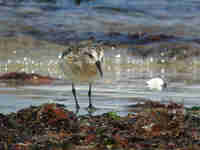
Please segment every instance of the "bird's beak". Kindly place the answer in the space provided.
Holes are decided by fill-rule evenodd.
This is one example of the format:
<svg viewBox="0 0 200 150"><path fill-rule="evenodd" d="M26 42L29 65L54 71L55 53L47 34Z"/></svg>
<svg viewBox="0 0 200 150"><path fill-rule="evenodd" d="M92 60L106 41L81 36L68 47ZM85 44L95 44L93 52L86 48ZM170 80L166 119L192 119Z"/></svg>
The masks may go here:
<svg viewBox="0 0 200 150"><path fill-rule="evenodd" d="M100 61L96 61L96 63L95 63L99 72L101 77L103 77L103 72L101 66L101 62Z"/></svg>

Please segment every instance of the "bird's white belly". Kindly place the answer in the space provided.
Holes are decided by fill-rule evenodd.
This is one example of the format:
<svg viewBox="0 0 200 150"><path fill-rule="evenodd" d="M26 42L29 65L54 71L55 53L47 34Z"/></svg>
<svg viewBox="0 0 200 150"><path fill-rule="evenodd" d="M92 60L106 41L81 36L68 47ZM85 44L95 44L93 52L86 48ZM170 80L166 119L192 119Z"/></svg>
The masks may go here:
<svg viewBox="0 0 200 150"><path fill-rule="evenodd" d="M97 79L98 79L99 76L98 73L97 69L95 64L91 65L83 65L79 66L81 65L71 64L66 64L66 63L61 65L65 75L66 79L71 80L76 83L77 82L92 82Z"/></svg>

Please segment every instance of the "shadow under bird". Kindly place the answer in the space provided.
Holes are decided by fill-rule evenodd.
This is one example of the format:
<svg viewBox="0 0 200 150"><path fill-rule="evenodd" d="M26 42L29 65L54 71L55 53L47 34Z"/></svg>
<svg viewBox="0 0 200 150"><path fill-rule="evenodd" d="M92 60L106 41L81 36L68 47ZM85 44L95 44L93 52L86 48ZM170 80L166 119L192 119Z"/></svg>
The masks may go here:
<svg viewBox="0 0 200 150"><path fill-rule="evenodd" d="M91 99L91 94L92 84L93 82L101 77L103 77L103 73L101 65L102 65L104 53L102 48L98 45L96 46L90 46L82 47L78 46L74 47L71 47L64 51L60 56L61 61L60 66L63 71L66 78L72 81L72 91L76 105L77 110L78 109L80 108L76 94L75 84L78 83L84 82L89 83L89 89L88 94L89 100L89 104L88 108L93 108L92 102Z"/></svg>

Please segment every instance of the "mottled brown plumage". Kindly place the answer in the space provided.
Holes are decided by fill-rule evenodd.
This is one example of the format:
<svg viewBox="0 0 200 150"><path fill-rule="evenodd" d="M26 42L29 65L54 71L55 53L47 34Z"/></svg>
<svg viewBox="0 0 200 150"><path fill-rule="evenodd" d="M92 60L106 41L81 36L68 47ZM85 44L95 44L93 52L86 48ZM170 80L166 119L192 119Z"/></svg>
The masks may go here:
<svg viewBox="0 0 200 150"><path fill-rule="evenodd" d="M89 108L92 108L91 97L91 87L93 82L99 78L103 76L102 67L101 69L101 64L103 60L103 55L104 57L103 49L99 46L98 45L94 46L80 47L81 46L72 47L63 52L60 58L61 58L61 67L67 79L71 80L72 82L72 91L76 103L76 107L79 108L79 105L76 96L76 91L74 85L76 83L85 82L89 83L89 90L88 94L89 98Z"/></svg>

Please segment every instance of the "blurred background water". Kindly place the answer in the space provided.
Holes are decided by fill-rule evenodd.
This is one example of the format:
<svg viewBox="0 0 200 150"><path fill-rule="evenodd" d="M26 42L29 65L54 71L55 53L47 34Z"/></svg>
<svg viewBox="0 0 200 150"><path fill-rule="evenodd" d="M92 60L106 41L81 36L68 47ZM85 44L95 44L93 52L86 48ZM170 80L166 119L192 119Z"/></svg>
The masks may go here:
<svg viewBox="0 0 200 150"><path fill-rule="evenodd" d="M102 40L117 43L123 42L123 38L116 36L107 37L105 33L115 32L128 34L138 32L159 33L172 34L183 38L185 43L189 40L199 39L200 27L199 29L200 3L196 0L184 0L180 1L176 0L136 0L132 1L128 0L54 0L10 0L12 1L0 0L0 7L0 75L6 72L17 71L31 73L37 73L63 79L50 85L37 86L25 85L27 86L9 85L0 82L0 112L6 113L18 110L31 105L37 105L51 101L65 104L69 109L74 110L74 102L71 91L71 85L70 81L65 80L62 72L59 68L58 54L65 49L68 41L75 40L83 40L93 36L98 40ZM114 110L126 115L129 111L128 106L135 104L137 102L142 102L148 99L165 102L173 101L181 103L187 106L199 105L200 93L200 76L198 64L200 59L197 57L193 57L181 62L177 65L164 65L160 64L152 65L156 61L156 57L143 58L135 56L133 51L128 48L114 48L108 47L105 51L104 78L100 80L94 85L93 100L95 105L101 109L96 113L100 113ZM167 79L169 83L168 89L162 91L151 91L146 87L145 82L149 79L157 76L161 76ZM88 104L88 99L87 95L88 85L84 84L76 87L80 103L82 108L86 108ZM86 109L81 109L81 114L87 113ZM174 42L168 42L169 46Z"/></svg>
<svg viewBox="0 0 200 150"><path fill-rule="evenodd" d="M128 0L60 0L9 0L1 0L0 11L0 18L1 26L0 31L5 33L7 30L12 31L18 28L18 31L25 32L29 32L37 34L38 29L42 33L58 31L55 32L70 31L70 35L64 35L70 39L83 37L84 39L89 34L94 34L100 38L101 38L101 33L113 31L122 32L144 31L144 30L174 33L193 37L198 36L199 30L200 2L196 0L189 0L191 1L183 0L182 1L176 0L136 0L132 1ZM31 27L35 29L34 31L30 31Z"/></svg>

